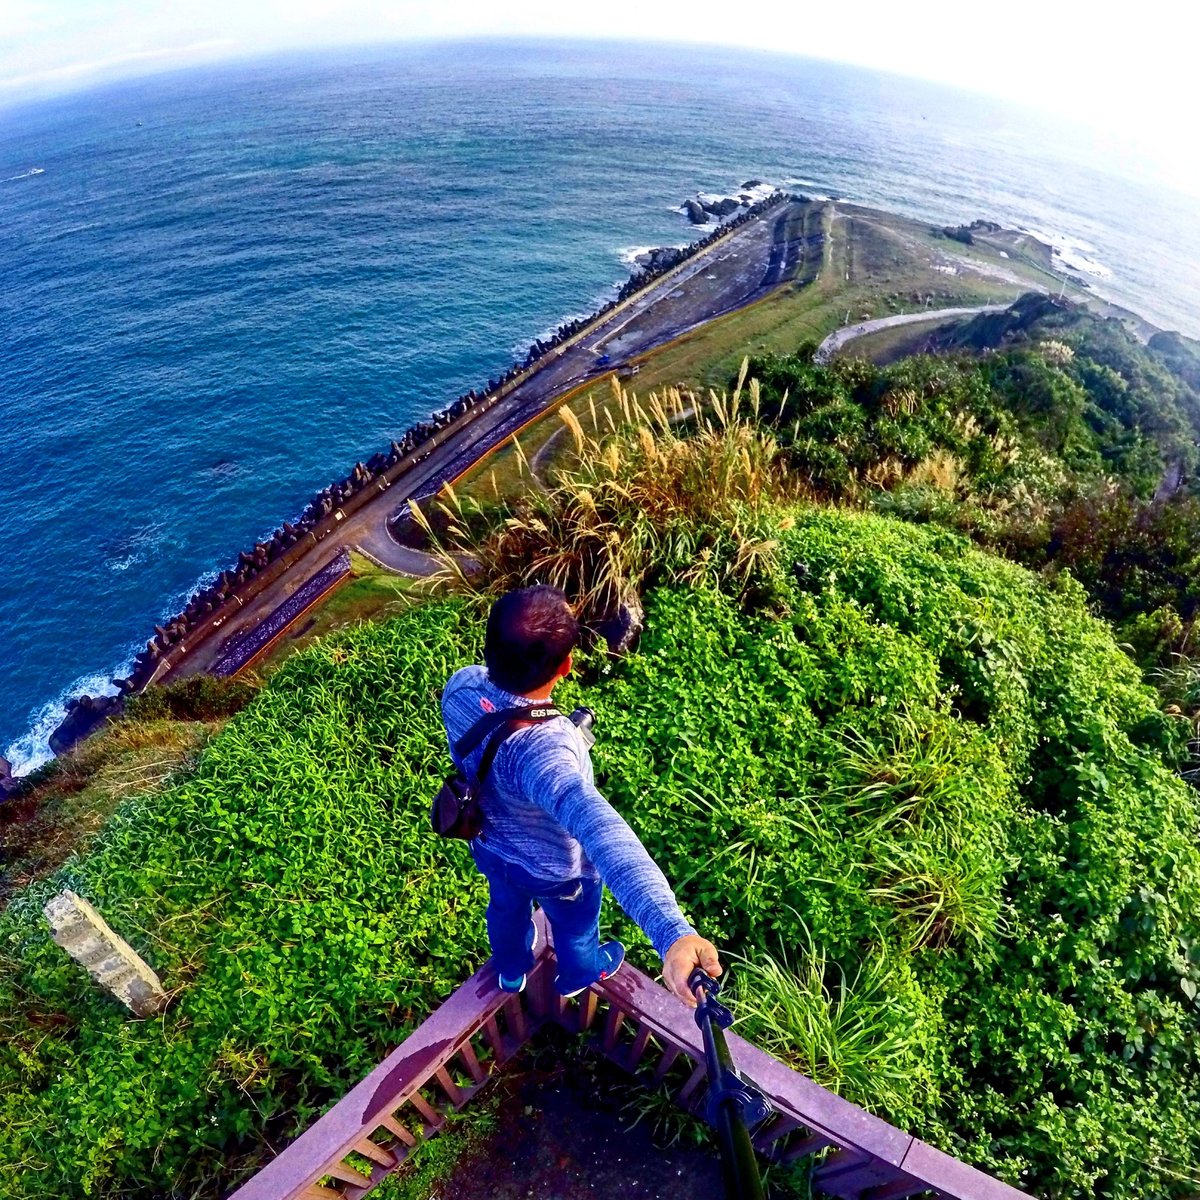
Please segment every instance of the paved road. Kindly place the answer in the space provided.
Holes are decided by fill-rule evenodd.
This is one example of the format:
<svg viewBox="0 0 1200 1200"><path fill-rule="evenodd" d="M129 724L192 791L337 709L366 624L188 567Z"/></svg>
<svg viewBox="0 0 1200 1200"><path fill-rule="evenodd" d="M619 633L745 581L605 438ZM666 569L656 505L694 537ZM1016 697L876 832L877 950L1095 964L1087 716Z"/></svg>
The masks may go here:
<svg viewBox="0 0 1200 1200"><path fill-rule="evenodd" d="M983 313L1004 312L1011 305L1003 304L977 307L953 308L893 316L871 320L844 327L828 335L820 344L814 356L816 362L825 363L846 344L855 339L881 330L905 325L927 323L959 317L972 316Z"/></svg>
<svg viewBox="0 0 1200 1200"><path fill-rule="evenodd" d="M208 671L238 635L266 619L306 581L326 568L344 548L361 548L380 564L406 574L426 574L429 564L392 540L387 524L411 496L420 500L435 494L446 480L453 480L573 386L604 375L621 364L763 296L790 277L788 270L802 259L790 242L777 249L777 240L786 234L789 203L741 226L678 268L521 382L506 397L447 440L388 489L351 516L288 573L268 587L169 672L168 679ZM611 362L601 367L597 360L607 354Z"/></svg>

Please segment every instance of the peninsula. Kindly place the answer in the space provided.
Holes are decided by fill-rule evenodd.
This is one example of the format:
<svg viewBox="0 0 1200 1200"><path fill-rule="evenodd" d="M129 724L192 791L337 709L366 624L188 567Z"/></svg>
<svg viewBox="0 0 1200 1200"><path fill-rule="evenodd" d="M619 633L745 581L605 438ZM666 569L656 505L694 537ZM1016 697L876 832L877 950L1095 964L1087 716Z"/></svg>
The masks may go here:
<svg viewBox="0 0 1200 1200"><path fill-rule="evenodd" d="M1195 1114L1200 1103L1200 801L1200 592L1200 345L1151 330L1054 272L1049 247L991 224L940 228L837 201L776 195L742 209L688 254L661 248L615 300L353 471L155 635L114 719L0 804L7 859L0 866L0 1074L10 1119L0 1149L8 1195L266 1197L384 1195L499 1194L492 1166L510 1164L521 1189L587 1196L586 1136L532 1121L516 1073L551 1035L588 1088L587 1131L616 1139L617 1097L667 1133L701 1128L706 1076L694 1021L654 983L654 957L615 910L609 927L629 948L626 972L556 1006L552 943L545 937L523 998L501 992L486 953L486 890L463 845L436 840L427 814L447 753L436 697L451 670L478 657L481 601L517 585L554 581L572 596L588 635L562 697L597 713L596 781L731 961L732 1054L775 1110L754 1141L780 1194L1187 1197L1200 1160ZM95 945L117 948L118 980L141 979L155 1019L125 1015L74 964L99 962ZM597 1054L638 1075L632 1084L593 1069ZM553 1145L543 1175L524 1159Z"/></svg>

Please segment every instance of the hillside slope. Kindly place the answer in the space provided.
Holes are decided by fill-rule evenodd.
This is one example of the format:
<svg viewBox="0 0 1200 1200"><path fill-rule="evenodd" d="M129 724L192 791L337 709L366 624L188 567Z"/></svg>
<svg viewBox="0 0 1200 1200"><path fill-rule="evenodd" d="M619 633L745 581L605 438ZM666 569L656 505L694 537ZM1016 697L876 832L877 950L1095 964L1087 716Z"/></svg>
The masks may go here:
<svg viewBox="0 0 1200 1200"><path fill-rule="evenodd" d="M592 657L561 701L586 700L598 712L600 781L667 870L689 915L731 956L748 1033L858 1102L1042 1196L1183 1197L1197 1168L1197 985L1200 981L1200 827L1196 797L1166 765L1174 734L1149 691L1069 580L1054 589L950 533L885 518L812 510L778 511L769 603L753 612L712 587L662 583L647 594L647 629L640 652L614 665ZM483 889L462 847L427 833L426 806L446 756L434 698L448 672L479 653L479 610L454 600L329 639L292 659L206 749L194 774L158 796L123 807L90 854L19 896L0 917L0 1196L217 1196L349 1086L484 958ZM159 970L174 999L161 1019L135 1023L91 987L46 936L39 905L63 883L88 896ZM654 966L650 949L610 912L640 965Z"/></svg>

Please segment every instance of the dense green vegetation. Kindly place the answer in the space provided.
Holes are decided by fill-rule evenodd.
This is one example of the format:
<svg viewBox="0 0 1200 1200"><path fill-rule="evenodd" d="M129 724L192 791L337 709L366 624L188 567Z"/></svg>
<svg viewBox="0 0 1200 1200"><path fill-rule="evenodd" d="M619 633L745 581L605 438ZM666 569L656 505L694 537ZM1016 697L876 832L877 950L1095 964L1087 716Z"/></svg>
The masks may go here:
<svg viewBox="0 0 1200 1200"><path fill-rule="evenodd" d="M1167 663L1171 653L1190 649L1190 628L1200 607L1200 489L1197 484L1200 390L1187 368L1194 345L1177 338L1145 348L1116 321L1103 321L1033 294L1005 313L983 315L943 340L943 354L912 357L885 369L854 359L814 366L808 352L751 361L751 373L762 382L764 410L776 423L793 469L817 496L954 527L1036 569L1072 572L1149 668Z"/></svg>
<svg viewBox="0 0 1200 1200"><path fill-rule="evenodd" d="M758 380L697 411L677 392L647 403L617 397L632 432L607 438L597 417L566 415L576 455L551 486L498 513L447 498L431 516L444 537L481 555L484 587L553 577L599 618L640 591L647 621L639 652L614 662L592 649L560 702L585 701L599 713L599 781L670 876L690 917L726 951L745 1033L827 1085L953 1153L1044 1197L1185 1198L1200 1184L1200 799L1179 775L1188 726L1166 712L1095 607L1150 659L1182 644L1196 612L1191 486L1196 412L1193 386L1112 330L1031 311L971 336L1000 348L982 357L913 360L883 371L855 362L815 368L805 355L761 361ZM0 1198L221 1196L363 1074L483 960L483 889L464 848L427 833L426 804L445 763L436 694L449 672L478 656L483 596L413 606L387 622L339 632L291 657L203 749L194 770L122 805L85 853L19 892L0 916ZM160 1018L133 1022L48 940L40 905L64 884L89 897L161 974L172 1002ZM248 696L200 684L147 699L129 730L175 729L181 716L224 717ZM1180 707L1200 701L1193 664L1179 661L1163 692ZM643 968L657 965L641 935L616 911L610 923ZM974 545L966 535L1041 569L1043 577Z"/></svg>

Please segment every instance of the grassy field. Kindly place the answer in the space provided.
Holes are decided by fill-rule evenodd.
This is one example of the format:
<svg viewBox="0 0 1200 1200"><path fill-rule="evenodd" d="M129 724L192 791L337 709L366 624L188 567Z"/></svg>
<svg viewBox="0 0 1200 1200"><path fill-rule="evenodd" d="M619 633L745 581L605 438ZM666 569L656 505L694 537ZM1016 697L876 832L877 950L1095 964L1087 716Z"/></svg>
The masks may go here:
<svg viewBox="0 0 1200 1200"><path fill-rule="evenodd" d="M1063 281L1048 270L1049 255L1021 235L982 235L971 248L936 234L929 226L894 215L832 203L818 210L824 233L823 253L814 279L802 269L799 277L752 305L709 322L640 358L637 378L626 385L643 395L664 386L695 390L726 387L746 355L789 354L852 322L913 311L1006 302L1033 288L1058 288ZM519 458L533 459L561 427L561 419L553 412L520 432L521 453L506 445L481 463L456 489L485 502L498 494L511 495L527 486L530 477ZM594 403L602 419L613 393L607 378L571 397L568 403L581 417ZM538 462L541 469L550 465L554 456L548 453Z"/></svg>
<svg viewBox="0 0 1200 1200"><path fill-rule="evenodd" d="M144 723L120 722L87 739L71 754L54 760L38 774L42 782L34 791L0 805L0 906L16 891L59 868L72 854L84 852L121 803L134 796L156 795L174 775L192 766L199 752L223 723L164 720Z"/></svg>

